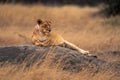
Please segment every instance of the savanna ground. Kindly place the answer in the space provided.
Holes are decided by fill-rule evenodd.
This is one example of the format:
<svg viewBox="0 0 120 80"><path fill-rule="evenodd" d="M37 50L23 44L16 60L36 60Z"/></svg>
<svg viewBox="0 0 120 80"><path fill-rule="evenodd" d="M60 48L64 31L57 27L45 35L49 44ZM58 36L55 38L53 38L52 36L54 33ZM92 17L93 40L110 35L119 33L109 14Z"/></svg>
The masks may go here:
<svg viewBox="0 0 120 80"><path fill-rule="evenodd" d="M52 21L52 27L54 31L60 34L67 40L86 50L97 52L102 51L119 51L120 49L120 16L112 17L108 19L109 18L102 17L97 14L100 10L101 6L97 7L91 7L85 6L87 7L71 6L54 6L34 5L26 5L28 6L17 4L18 5L8 4L0 4L0 46L16 45L31 44L31 39L32 32L36 23L36 19L40 18ZM88 72L76 73L72 73L64 71L59 70L55 67L51 69L51 68L47 66L48 62L42 65L38 68L37 69L35 65L28 70L24 69L24 64L20 65L23 67L19 67L15 65L7 64L6 64L0 68L0 80L110 80L110 79L113 75L105 73L100 73L93 77L92 75L87 73Z"/></svg>

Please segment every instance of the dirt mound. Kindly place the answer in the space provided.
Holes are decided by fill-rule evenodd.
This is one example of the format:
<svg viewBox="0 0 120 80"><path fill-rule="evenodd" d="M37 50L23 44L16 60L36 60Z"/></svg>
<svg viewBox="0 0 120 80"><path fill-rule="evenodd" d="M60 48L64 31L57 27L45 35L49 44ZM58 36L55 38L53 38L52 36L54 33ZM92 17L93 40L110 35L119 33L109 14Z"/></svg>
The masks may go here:
<svg viewBox="0 0 120 80"><path fill-rule="evenodd" d="M51 58L52 60L53 66L55 62L56 63L60 63L59 66L60 66L62 70L69 70L75 72L80 72L85 70L89 70L87 71L89 72L94 75L94 74L99 73L103 71L108 73L109 72L111 73L112 71L112 74L119 77L120 71L120 63L119 61L113 62L109 62L101 59L100 60L98 55L98 58L91 56L82 55L82 54L74 50L71 50L71 49L58 46L50 47L42 47L31 45L25 45L21 46L14 46L4 47L0 47L0 62L4 62L8 61L6 62L16 63L18 64L24 61L25 62L26 62L28 67L30 65L37 61L40 63L44 62L45 58L47 58L49 54L50 55L55 55ZM120 54L120 52L116 53L118 54L111 53L112 57L114 55L116 55Z"/></svg>

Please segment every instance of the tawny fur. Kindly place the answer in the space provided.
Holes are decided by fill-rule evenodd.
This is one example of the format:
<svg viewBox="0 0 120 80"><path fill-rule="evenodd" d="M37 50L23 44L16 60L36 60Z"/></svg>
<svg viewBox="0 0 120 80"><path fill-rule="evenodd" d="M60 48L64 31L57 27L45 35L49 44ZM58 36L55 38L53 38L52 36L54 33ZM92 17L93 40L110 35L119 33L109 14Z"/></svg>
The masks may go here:
<svg viewBox="0 0 120 80"><path fill-rule="evenodd" d="M63 39L64 38L60 35L51 31L51 22L47 21L44 21L39 19L37 22L37 26L36 24L34 31L33 30L32 41L35 45L42 46L47 46L60 45L64 44L69 45L69 46L83 54L89 54L89 51L86 51L69 42Z"/></svg>

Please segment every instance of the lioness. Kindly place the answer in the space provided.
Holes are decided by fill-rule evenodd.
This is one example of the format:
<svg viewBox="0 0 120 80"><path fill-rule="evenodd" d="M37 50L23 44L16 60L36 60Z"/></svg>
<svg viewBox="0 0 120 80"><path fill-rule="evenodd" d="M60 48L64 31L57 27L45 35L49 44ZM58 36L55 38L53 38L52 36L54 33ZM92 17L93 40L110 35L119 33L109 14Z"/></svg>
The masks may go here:
<svg viewBox="0 0 120 80"><path fill-rule="evenodd" d="M63 39L63 37L56 33L52 32L51 27L51 22L49 21L44 21L40 19L37 20L37 25L36 25L34 30L33 33L32 37L32 41L35 45L42 46L51 46L55 45L53 46L58 45L67 45L76 50L83 54L88 54L89 56L89 51L84 51L86 50L81 49L75 45Z"/></svg>

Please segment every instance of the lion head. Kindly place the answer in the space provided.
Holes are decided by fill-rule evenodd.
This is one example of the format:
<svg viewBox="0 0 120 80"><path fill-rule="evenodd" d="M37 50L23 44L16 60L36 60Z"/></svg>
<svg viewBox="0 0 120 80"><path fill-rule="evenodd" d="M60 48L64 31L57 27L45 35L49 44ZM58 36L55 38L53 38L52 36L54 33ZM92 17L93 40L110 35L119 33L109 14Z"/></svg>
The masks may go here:
<svg viewBox="0 0 120 80"><path fill-rule="evenodd" d="M51 31L51 21L44 20L40 19L37 20L37 24L39 27L39 32L45 35L48 35Z"/></svg>

